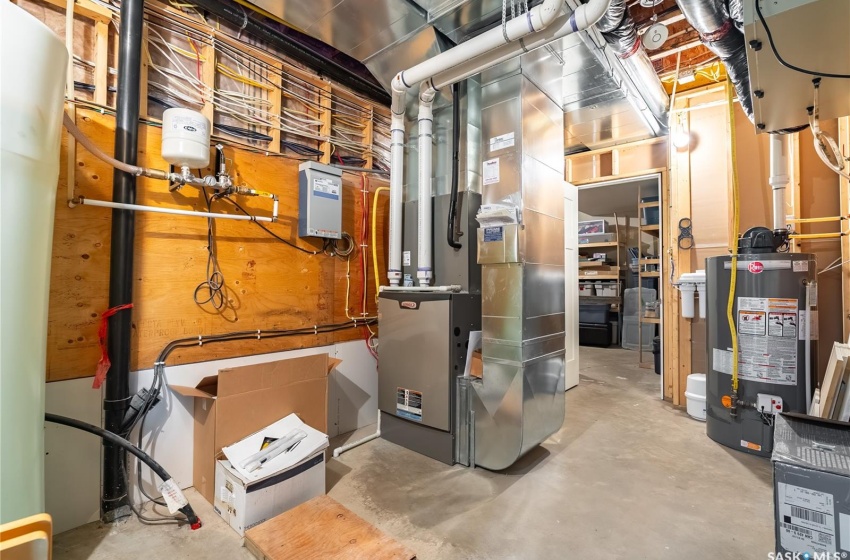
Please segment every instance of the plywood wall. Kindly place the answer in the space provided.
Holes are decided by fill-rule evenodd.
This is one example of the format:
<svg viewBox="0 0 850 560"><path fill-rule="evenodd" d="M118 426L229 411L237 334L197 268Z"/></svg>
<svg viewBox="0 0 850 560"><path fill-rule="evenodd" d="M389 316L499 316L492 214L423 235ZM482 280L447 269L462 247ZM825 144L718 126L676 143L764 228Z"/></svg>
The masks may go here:
<svg viewBox="0 0 850 560"><path fill-rule="evenodd" d="M149 368L164 345L175 338L241 330L297 328L345 321L346 262L333 256L303 254L268 236L253 223L222 220L215 223L219 263L226 281L229 305L221 312L193 303L194 288L207 277L207 224L205 219L149 213L136 213L132 369ZM87 206L69 208L66 202L66 178L64 164L58 185L50 295L47 379L52 381L93 375L100 352L96 333L101 314L107 309L111 211ZM280 195L280 220L268 226L278 235L310 250L321 250L321 243L297 238L297 160L226 147L226 154L236 181ZM361 329L322 335L226 343L176 351L169 363L183 363L326 344L365 336ZM111 200L112 170L78 146L76 174L76 193L90 198ZM172 194L161 181L138 180L137 203L200 210L206 210L201 193L189 187ZM77 120L79 127L109 154L113 150L114 118L91 110L79 109ZM361 175L344 174L343 224L345 230L358 238L361 227ZM163 169L166 163L159 157L160 131L154 126L141 126L139 164ZM360 315L360 247L351 258L351 286L349 314ZM268 199L236 199L254 214L268 215L271 209ZM375 314L373 272L368 270L369 314ZM385 230L386 200L379 200L378 231ZM378 246L380 271L385 269L383 235ZM220 201L212 210L232 213L235 209ZM63 136L62 158L64 162L66 140ZM365 186L374 190L375 185L366 179Z"/></svg>

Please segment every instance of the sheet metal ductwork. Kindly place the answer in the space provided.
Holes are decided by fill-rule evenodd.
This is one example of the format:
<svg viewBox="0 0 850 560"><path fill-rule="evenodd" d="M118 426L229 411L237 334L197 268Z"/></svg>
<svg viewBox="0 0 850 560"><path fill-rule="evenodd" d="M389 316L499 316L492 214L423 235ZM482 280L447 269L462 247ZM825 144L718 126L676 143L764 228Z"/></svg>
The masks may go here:
<svg viewBox="0 0 850 560"><path fill-rule="evenodd" d="M635 23L628 11L626 0L613 0L607 12L596 26L609 46L621 61L623 68L639 89L644 102L661 127L666 126L668 97L643 46L639 39Z"/></svg>
<svg viewBox="0 0 850 560"><path fill-rule="evenodd" d="M739 23L729 14L735 14L735 18L741 18L741 1L731 0L728 5L722 0L677 0L681 10L686 19L698 32L702 43L718 56L725 65L729 78L734 86L741 105L749 119L753 120L753 111L746 54L745 38Z"/></svg>

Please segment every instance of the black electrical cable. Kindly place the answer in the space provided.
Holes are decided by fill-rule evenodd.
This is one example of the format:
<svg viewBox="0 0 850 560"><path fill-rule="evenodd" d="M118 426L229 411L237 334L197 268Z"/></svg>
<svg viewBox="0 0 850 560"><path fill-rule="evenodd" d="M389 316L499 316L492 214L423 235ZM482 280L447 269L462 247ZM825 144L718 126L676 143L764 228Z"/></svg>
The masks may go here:
<svg viewBox="0 0 850 560"><path fill-rule="evenodd" d="M210 304L216 311L220 311L226 307L227 301L224 291L225 279L218 262L217 257L214 219L208 216L207 241L207 249L208 255L206 269L206 279L195 287L193 295L194 302L199 306ZM201 187L208 211L212 212L212 203L219 197L219 192L209 196L205 187ZM206 292L205 299L198 295Z"/></svg>
<svg viewBox="0 0 850 560"><path fill-rule="evenodd" d="M258 221L252 220L252 222L268 233L270 235L276 239L291 247L307 254L315 255L320 253L320 251L311 251L298 246L295 244L277 235ZM225 197L221 199L229 202L246 215L250 216L251 214L235 201L228 197Z"/></svg>
<svg viewBox="0 0 850 560"><path fill-rule="evenodd" d="M131 453L146 464L164 481L172 480L170 474L156 461L152 457L124 438L105 429L74 419L45 412L45 421L63 425L91 433L114 445L118 446ZM201 521L195 514L190 504L179 509L186 517L192 528L196 529L201 527Z"/></svg>
<svg viewBox="0 0 850 560"><path fill-rule="evenodd" d="M213 127L227 134L253 140L266 142L270 142L274 139L269 135L247 129L225 124L215 123Z"/></svg>
<svg viewBox="0 0 850 560"><path fill-rule="evenodd" d="M462 249L462 244L456 241L458 234L456 225L457 219L458 194L459 188L459 154L460 132L460 88L459 83L455 83L452 88L453 95L452 116L452 148L453 152L451 174L451 190L447 224L447 242L449 246L455 249Z"/></svg>
<svg viewBox="0 0 850 560"><path fill-rule="evenodd" d="M850 74L840 74L816 71L808 70L789 63L780 55L775 44L771 31L763 15L760 7L759 0L754 0L755 10L767 36L770 47L778 62L787 68L802 73L814 76L829 78L850 79Z"/></svg>

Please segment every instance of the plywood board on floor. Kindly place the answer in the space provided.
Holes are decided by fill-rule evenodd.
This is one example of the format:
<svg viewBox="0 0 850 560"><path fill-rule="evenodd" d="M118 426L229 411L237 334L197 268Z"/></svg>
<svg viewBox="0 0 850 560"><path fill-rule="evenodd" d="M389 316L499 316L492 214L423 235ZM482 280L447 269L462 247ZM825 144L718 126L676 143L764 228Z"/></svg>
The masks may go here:
<svg viewBox="0 0 850 560"><path fill-rule="evenodd" d="M257 559L265 560L301 559L332 560L412 560L416 554L361 518L328 496L319 496L248 531L245 538L245 545Z"/></svg>

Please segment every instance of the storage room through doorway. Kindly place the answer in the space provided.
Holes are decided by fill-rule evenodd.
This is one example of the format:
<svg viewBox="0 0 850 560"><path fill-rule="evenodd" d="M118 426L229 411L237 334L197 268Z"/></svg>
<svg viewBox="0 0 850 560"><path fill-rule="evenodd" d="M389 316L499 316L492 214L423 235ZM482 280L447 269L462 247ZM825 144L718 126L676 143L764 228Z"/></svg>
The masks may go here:
<svg viewBox="0 0 850 560"><path fill-rule="evenodd" d="M617 358L626 363L661 372L661 343L662 315L660 307L663 274L661 248L661 178L658 173L633 178L602 182L578 188L578 276L579 300L578 327L581 363L584 368L585 356L600 357L600 349L610 349Z"/></svg>

